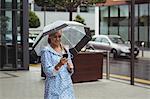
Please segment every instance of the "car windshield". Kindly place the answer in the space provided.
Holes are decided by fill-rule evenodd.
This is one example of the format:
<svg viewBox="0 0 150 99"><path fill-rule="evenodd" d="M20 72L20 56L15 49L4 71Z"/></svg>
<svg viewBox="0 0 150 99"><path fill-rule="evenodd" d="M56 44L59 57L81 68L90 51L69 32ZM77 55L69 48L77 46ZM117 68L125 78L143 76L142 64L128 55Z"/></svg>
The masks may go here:
<svg viewBox="0 0 150 99"><path fill-rule="evenodd" d="M112 42L115 43L120 44L124 44L125 43L123 39L118 37L109 37Z"/></svg>

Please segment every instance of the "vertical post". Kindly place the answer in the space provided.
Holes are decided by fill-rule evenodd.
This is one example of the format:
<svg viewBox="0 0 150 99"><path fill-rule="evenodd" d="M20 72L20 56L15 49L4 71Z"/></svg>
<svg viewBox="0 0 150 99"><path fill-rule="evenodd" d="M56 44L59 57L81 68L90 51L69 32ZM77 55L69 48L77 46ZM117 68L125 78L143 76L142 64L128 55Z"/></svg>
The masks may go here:
<svg viewBox="0 0 150 99"><path fill-rule="evenodd" d="M74 3L71 3L75 1L71 0L70 0L69 11L69 21L72 21L73 14L73 10L74 8L72 4Z"/></svg>
<svg viewBox="0 0 150 99"><path fill-rule="evenodd" d="M46 25L46 5L44 1L44 28Z"/></svg>
<svg viewBox="0 0 150 99"><path fill-rule="evenodd" d="M23 67L27 70L29 70L29 52L28 47L29 49L29 44L27 38L28 40L29 36L27 33L29 33L29 23L28 19L29 13L27 9L28 9L28 5L27 7L28 3L29 5L28 0L22 0L23 6L23 19L20 24L22 24L20 25L24 27L21 27L21 30L23 34L22 35L23 39L22 37L23 43L22 47L23 45Z"/></svg>
<svg viewBox="0 0 150 99"><path fill-rule="evenodd" d="M47 0L44 0L44 26L46 26L46 10L47 6L46 6L48 2Z"/></svg>
<svg viewBox="0 0 150 99"><path fill-rule="evenodd" d="M69 21L72 21L72 15L73 17L72 12L73 11L70 11L69 14Z"/></svg>
<svg viewBox="0 0 150 99"><path fill-rule="evenodd" d="M135 0L131 0L131 62L130 67L131 71L130 78L131 79L130 82L131 85L134 85L134 29L135 25L134 21L135 15L135 10L134 3L135 5Z"/></svg>
<svg viewBox="0 0 150 99"><path fill-rule="evenodd" d="M141 43L142 49L142 57L144 57L144 42Z"/></svg>
<svg viewBox="0 0 150 99"><path fill-rule="evenodd" d="M100 14L99 11L99 7L97 5L95 8L95 35L99 35L100 34L99 30L100 29L99 26L100 28L99 24L100 26L99 21L99 17L100 19L99 14Z"/></svg>
<svg viewBox="0 0 150 99"><path fill-rule="evenodd" d="M31 3L31 11L34 11L34 0L32 0Z"/></svg>
<svg viewBox="0 0 150 99"><path fill-rule="evenodd" d="M77 10L77 15L81 14L80 13L80 7L78 5Z"/></svg>
<svg viewBox="0 0 150 99"><path fill-rule="evenodd" d="M109 53L111 52L107 51L107 55L106 64L106 79L109 79L110 77L110 71L109 58Z"/></svg>

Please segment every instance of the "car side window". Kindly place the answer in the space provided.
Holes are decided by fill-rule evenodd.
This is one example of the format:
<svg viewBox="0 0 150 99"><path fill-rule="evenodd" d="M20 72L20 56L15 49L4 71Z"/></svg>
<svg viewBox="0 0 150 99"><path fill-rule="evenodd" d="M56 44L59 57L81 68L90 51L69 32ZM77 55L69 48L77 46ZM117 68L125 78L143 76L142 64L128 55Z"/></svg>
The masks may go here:
<svg viewBox="0 0 150 99"><path fill-rule="evenodd" d="M110 44L109 43L109 42L106 38L102 38L101 42L104 43Z"/></svg>
<svg viewBox="0 0 150 99"><path fill-rule="evenodd" d="M101 42L101 38L97 37L95 40L95 42Z"/></svg>

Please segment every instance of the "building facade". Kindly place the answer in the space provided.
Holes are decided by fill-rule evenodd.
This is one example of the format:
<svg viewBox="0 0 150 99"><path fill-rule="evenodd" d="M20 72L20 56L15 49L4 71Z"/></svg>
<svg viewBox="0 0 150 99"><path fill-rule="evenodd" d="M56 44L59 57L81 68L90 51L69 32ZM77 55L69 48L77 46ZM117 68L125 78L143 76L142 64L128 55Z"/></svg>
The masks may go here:
<svg viewBox="0 0 150 99"><path fill-rule="evenodd" d="M44 26L52 23L53 22L54 22L58 20L64 20L68 21L69 19L69 13L66 9L62 8L63 9L58 9L54 7L48 6L46 4L45 10L44 7L38 6L34 0L29 0L29 6L31 11L35 12L38 17L40 20L40 26L37 28L29 28L29 31L31 34L32 35L40 33L42 31ZM93 6L87 6L83 5L85 6L80 6L76 9L73 12L73 14L72 19L74 20L77 15L79 15L86 21L84 21L87 26L90 27L91 30L95 30L95 7Z"/></svg>
<svg viewBox="0 0 150 99"><path fill-rule="evenodd" d="M94 30L96 35L103 34L108 34L108 35L112 34L116 34L121 36L126 40L131 40L130 25L131 27L130 21L131 19L130 14L131 16L131 12L130 8L131 8L130 4L130 0L106 0L106 2L96 4L96 7L84 7L84 6L73 12L73 20L77 14L78 14L85 19L85 22L88 27L90 27L91 30ZM135 41L136 45L141 46L141 43L144 42L145 49L146 48L150 48L150 0L135 0ZM41 22L41 26L38 28L29 30L33 33L35 32L36 33L41 32L44 26L44 22L46 25L58 20L69 20L69 13L64 9L57 9L49 7L47 7L46 11L40 7L35 4L37 3L34 3L34 0L29 0L31 1L30 4L31 10L33 10L38 16Z"/></svg>
<svg viewBox="0 0 150 99"><path fill-rule="evenodd" d="M131 29L130 31L131 23L131 6L129 0L107 0L107 2L98 4L96 5L98 6L96 11L97 15L96 14L98 21L97 25L95 25L98 31L96 31L97 33L95 34L107 34L109 35L114 34L122 36L125 40L131 40ZM141 43L144 42L145 49L146 48L150 48L150 0L135 0L135 18L134 23L135 21L135 34L134 32L135 43L136 45L141 46Z"/></svg>
<svg viewBox="0 0 150 99"><path fill-rule="evenodd" d="M28 41L28 4L28 0L0 0L0 70L24 70L29 69L29 58Z"/></svg>

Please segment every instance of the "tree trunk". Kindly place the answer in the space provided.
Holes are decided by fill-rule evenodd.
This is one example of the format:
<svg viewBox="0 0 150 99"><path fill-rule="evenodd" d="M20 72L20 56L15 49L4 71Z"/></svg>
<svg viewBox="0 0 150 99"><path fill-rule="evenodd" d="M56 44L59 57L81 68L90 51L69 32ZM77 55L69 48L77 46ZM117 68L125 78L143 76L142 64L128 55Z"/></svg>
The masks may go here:
<svg viewBox="0 0 150 99"><path fill-rule="evenodd" d="M69 11L69 21L72 21L72 13L73 15L72 11Z"/></svg>

